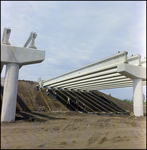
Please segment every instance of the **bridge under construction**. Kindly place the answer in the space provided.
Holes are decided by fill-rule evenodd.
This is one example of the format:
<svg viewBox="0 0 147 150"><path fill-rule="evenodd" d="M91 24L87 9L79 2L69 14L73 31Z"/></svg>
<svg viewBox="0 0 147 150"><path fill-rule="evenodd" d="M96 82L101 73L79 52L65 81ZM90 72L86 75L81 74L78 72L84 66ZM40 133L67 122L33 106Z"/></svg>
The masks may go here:
<svg viewBox="0 0 147 150"><path fill-rule="evenodd" d="M40 77L38 81L40 86L48 89L51 94L54 90L57 94L59 100L66 102L70 97L70 108L74 110L83 110L87 112L92 111L103 111L107 112L114 111L126 111L126 109L123 109L119 106L105 97L103 98L96 94L98 90L116 88L129 87L133 86L133 112L135 116L143 116L143 97L142 86L146 84L146 58L142 60L140 55L136 55L129 57L127 57L128 52L124 51L96 62L61 75L47 80L42 80ZM10 46L9 40L11 29L7 28L4 28L1 47L1 72L5 64L6 66L6 73L4 85L4 93L3 98L1 118L1 122L6 121L10 121L15 120L15 116L17 96L19 69L25 65L38 63L42 62L45 58L45 50L38 50L36 46L34 45L37 35L35 32L31 32L30 36L23 47ZM30 43L29 49L26 47Z"/></svg>
<svg viewBox="0 0 147 150"><path fill-rule="evenodd" d="M46 80L38 79L40 86L50 90L56 91L59 96L60 93L59 99L62 99L66 97L70 97L71 101L70 107L74 107L77 96L79 100L79 109L82 109L82 105L86 105L86 111L121 111L125 111L124 110L110 102L109 99L105 98L101 99L102 98L95 94L98 92L97 90L117 88L128 87L133 87L132 94L134 98L133 103L133 112L135 116L143 116L143 97L142 86L146 84L146 58L142 60L140 55L136 55L129 57L127 57L128 52L124 51L125 52L118 52L117 54L88 65L72 71L53 78Z"/></svg>

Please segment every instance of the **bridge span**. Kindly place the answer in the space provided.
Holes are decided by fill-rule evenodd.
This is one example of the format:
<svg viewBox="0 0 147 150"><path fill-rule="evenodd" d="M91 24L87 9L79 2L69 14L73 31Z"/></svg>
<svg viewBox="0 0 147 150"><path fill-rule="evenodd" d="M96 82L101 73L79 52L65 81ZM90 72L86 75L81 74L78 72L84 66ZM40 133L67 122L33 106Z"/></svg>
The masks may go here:
<svg viewBox="0 0 147 150"><path fill-rule="evenodd" d="M135 116L143 116L143 99L142 86L147 84L146 83L146 59L145 57L142 61L140 55L132 55L131 57L127 57L128 52L124 51L125 52L120 52L114 55L101 60L91 64L85 66L66 73L58 76L51 79L45 80L41 80L41 78L38 79L39 84L45 88L47 89L54 90L60 90L77 91L81 91L81 92L85 91L90 92L88 91L107 89L117 88L128 87L133 87L133 94L134 98L133 103L133 111Z"/></svg>

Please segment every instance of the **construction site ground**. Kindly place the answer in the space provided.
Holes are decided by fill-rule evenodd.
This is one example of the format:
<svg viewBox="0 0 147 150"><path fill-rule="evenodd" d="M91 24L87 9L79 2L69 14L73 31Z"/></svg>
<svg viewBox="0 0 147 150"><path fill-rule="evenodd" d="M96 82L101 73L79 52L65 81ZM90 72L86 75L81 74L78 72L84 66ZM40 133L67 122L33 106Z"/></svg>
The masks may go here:
<svg viewBox="0 0 147 150"><path fill-rule="evenodd" d="M34 112L34 118L30 119L22 120L18 118L15 122L7 123L1 123L1 148L4 149L64 149L108 149L146 149L146 116L142 117L124 116L110 116L85 113L81 113L70 111L72 112ZM35 119L36 115L40 120Z"/></svg>
<svg viewBox="0 0 147 150"><path fill-rule="evenodd" d="M19 81L18 86L17 104L16 115L16 120L11 122L1 122L1 148L4 149L100 149L146 149L146 115L140 117L136 117L128 113L121 112L117 113L109 112L96 112L98 111L92 112L74 111L70 109L67 105L62 102L58 100L54 102L52 95L47 96L45 90L42 92L36 90L37 82L29 81ZM124 105L120 108L126 108L132 110L130 106L113 99L112 101L119 106ZM3 87L1 87L1 101L2 99L3 91ZM146 107L144 107L144 114L146 114ZM102 94L106 96L108 95Z"/></svg>

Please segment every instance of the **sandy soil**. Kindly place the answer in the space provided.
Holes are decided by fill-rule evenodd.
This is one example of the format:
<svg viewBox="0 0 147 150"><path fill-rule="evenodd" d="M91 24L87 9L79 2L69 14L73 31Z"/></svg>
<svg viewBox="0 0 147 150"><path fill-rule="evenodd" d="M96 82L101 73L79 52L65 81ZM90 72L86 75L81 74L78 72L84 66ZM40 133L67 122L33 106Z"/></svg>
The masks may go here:
<svg viewBox="0 0 147 150"><path fill-rule="evenodd" d="M97 149L101 148L121 149L146 149L146 116L141 117L137 117L126 115L100 115L88 113L68 112L33 112L30 114L34 116L30 118L26 115L29 113L21 112L21 116L23 113L23 117L21 120L18 113L18 119L14 122L8 123L1 123L1 149L9 149L7 148L15 149L45 149L43 148L50 149L66 149L64 148L73 149Z"/></svg>

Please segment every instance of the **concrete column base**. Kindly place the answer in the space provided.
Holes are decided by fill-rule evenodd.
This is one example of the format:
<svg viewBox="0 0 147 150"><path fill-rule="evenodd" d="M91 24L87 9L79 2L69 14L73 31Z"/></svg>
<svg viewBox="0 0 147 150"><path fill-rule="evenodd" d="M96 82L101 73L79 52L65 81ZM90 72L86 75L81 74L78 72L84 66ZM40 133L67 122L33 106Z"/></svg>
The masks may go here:
<svg viewBox="0 0 147 150"><path fill-rule="evenodd" d="M143 96L142 83L142 79L133 79L133 93L134 97L133 104L134 115L137 116L143 116Z"/></svg>
<svg viewBox="0 0 147 150"><path fill-rule="evenodd" d="M15 120L16 107L17 95L18 81L19 69L19 65L14 63L10 63L6 65L6 73L4 87L3 99L2 104L1 121L1 122L6 121L10 122L11 121Z"/></svg>

